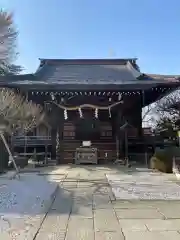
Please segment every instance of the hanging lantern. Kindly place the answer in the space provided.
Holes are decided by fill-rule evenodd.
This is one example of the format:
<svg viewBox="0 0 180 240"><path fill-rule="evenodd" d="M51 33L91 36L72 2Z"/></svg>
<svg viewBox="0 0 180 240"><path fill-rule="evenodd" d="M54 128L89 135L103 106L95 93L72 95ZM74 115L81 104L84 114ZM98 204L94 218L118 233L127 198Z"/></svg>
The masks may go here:
<svg viewBox="0 0 180 240"><path fill-rule="evenodd" d="M95 112L95 118L98 118L98 109L96 107Z"/></svg>
<svg viewBox="0 0 180 240"><path fill-rule="evenodd" d="M81 118L83 118L83 116L81 108L78 109L80 117Z"/></svg>
<svg viewBox="0 0 180 240"><path fill-rule="evenodd" d="M68 119L67 110L65 108L64 113L64 119L67 120Z"/></svg>

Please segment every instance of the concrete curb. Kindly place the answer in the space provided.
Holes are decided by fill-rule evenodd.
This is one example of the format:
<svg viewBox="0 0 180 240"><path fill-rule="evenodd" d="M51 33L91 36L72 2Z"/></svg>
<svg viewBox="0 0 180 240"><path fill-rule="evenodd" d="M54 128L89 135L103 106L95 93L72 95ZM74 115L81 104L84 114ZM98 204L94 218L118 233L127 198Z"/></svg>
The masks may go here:
<svg viewBox="0 0 180 240"><path fill-rule="evenodd" d="M35 173L39 174L40 172L40 170L30 169L20 169L18 173L14 170L13 171L9 171L5 173L0 176L0 179L6 179L10 180L15 179L18 174L21 174L19 175L26 173Z"/></svg>

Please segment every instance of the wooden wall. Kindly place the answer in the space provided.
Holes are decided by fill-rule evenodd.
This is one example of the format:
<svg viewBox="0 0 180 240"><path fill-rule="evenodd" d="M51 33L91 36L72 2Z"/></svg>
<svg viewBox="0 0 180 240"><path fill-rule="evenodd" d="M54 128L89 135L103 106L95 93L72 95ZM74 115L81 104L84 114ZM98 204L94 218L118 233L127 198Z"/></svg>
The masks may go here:
<svg viewBox="0 0 180 240"><path fill-rule="evenodd" d="M115 160L116 154L116 149L115 140L113 139L112 132L112 127L110 122L102 122L101 127L100 125L101 131L100 137L101 138L92 140L92 146L98 149L98 159L99 163L106 163L104 162ZM76 139L76 133L75 125L73 121L65 121L64 123L63 136L63 140L61 144L63 145L61 149L62 149L61 160L60 158L59 163L73 163L74 161L75 154L76 148L80 147L82 143L81 141Z"/></svg>

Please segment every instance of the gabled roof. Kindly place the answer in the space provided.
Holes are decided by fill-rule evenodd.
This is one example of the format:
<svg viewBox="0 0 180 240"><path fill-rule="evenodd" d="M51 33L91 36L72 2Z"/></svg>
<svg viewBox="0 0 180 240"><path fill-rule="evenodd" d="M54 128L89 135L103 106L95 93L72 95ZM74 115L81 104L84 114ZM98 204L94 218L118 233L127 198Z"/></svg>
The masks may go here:
<svg viewBox="0 0 180 240"><path fill-rule="evenodd" d="M49 83L68 84L122 84L133 83L140 80L153 81L163 82L167 81L176 82L180 80L180 75L168 75L154 74L142 73L139 68L136 62L138 60L135 58L130 58L126 59L40 59L40 64L35 74L39 80L44 81Z"/></svg>
<svg viewBox="0 0 180 240"><path fill-rule="evenodd" d="M35 74L40 80L50 83L63 84L123 84L124 82L137 80L141 73L136 67L135 59L40 59L40 65L38 69Z"/></svg>
<svg viewBox="0 0 180 240"><path fill-rule="evenodd" d="M180 83L179 76L147 74L141 72L136 62L137 58L130 58L126 59L40 59L40 64L37 70L34 74L27 74L12 76L0 76L0 87L4 87L8 86L13 87L27 88L30 90L42 89L40 90L59 90L63 91L72 90L86 91L89 90L98 91L103 89L111 91L144 90L160 86L164 86L169 87L171 85L174 87Z"/></svg>

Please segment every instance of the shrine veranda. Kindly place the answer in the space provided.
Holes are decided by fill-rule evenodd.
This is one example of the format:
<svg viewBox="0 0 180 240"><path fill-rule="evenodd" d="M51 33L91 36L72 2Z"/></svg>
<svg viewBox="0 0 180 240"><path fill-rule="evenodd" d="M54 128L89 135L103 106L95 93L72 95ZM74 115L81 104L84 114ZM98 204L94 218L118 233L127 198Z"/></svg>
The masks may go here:
<svg viewBox="0 0 180 240"><path fill-rule="evenodd" d="M127 155L127 140L135 139L134 143L130 145L132 149L136 148L136 139L143 139L142 122L142 108L147 105L154 102L180 86L179 76L147 74L141 72L136 62L138 59L40 59L40 66L34 74L26 74L15 76L1 76L1 87L13 88L22 94L27 98L43 106L47 114L47 122L43 123L34 130L30 135L47 137L48 141L48 151L51 152L51 158L56 160L59 164L75 163L75 157L76 149L82 146L83 141L90 141L92 148L97 149L97 163L108 163Z"/></svg>

